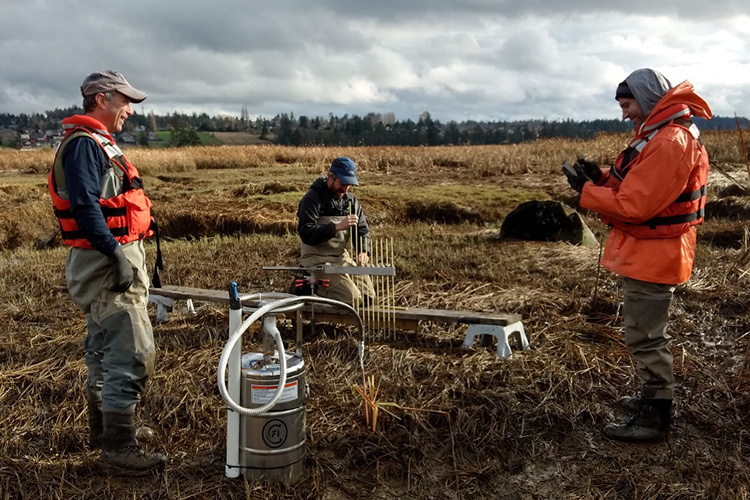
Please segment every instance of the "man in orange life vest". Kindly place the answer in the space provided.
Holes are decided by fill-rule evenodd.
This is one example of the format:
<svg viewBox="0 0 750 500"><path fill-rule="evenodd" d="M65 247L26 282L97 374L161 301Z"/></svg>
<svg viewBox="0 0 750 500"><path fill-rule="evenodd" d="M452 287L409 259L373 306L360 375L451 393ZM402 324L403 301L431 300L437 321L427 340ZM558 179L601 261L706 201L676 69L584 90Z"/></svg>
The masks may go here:
<svg viewBox="0 0 750 500"><path fill-rule="evenodd" d="M669 311L676 285L687 281L692 271L696 245L696 226L703 222L709 164L707 153L699 138L699 132L690 117L711 118L712 113L707 103L695 93L692 84L686 81L673 87L663 75L651 69L640 69L630 74L617 88L615 97L622 111L622 118L631 120L635 127L635 137L610 168L603 169L581 157L572 168L566 165L563 169L572 188L580 193L580 206L599 213L602 219L611 228L601 265L623 277L625 343L635 361L642 383L639 395L621 399L619 405L633 414L626 420L604 426L604 435L611 439L636 442L664 440L669 430L674 392L673 356L670 351L670 336L666 333Z"/></svg>
<svg viewBox="0 0 750 500"><path fill-rule="evenodd" d="M102 465L116 473L139 475L163 466L166 460L165 455L148 453L137 443L133 418L136 405L141 398L154 365L155 349L151 324L147 312L149 279L145 263L144 239L153 234L149 199L144 195L142 182L136 169L124 156L110 134L122 131L123 123L132 113L130 104L142 102L147 96L130 85L120 73L107 70L90 74L81 85L84 113L63 119L65 136L57 151L48 182L55 214L60 224L64 243L72 247L66 262L66 277L70 295L87 315L87 335L84 342L85 359L88 370L86 388L89 409L90 447L101 447Z"/></svg>

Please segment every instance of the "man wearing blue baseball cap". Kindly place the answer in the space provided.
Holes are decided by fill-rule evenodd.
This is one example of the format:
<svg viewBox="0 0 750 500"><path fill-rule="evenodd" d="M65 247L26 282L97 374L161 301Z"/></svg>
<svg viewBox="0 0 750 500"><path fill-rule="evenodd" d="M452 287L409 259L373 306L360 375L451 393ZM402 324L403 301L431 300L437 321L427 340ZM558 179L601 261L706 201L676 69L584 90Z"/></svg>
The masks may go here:
<svg viewBox="0 0 750 500"><path fill-rule="evenodd" d="M333 159L328 173L315 180L299 203L298 216L298 230L301 240L301 266L311 267L327 263L344 266L365 265L369 263L370 238L369 227L361 206L354 195L349 192L349 187L360 185L356 176L357 167L354 161L347 157ZM375 294L370 277L366 275L330 275L327 282L316 286L316 295L342 301L351 304L374 299ZM349 251L351 247L356 257L356 263Z"/></svg>

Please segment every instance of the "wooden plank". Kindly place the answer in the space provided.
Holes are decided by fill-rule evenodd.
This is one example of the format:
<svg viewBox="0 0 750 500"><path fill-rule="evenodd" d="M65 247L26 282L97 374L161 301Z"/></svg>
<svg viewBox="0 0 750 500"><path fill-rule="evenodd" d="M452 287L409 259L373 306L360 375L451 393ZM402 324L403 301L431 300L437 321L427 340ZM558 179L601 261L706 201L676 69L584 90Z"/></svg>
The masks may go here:
<svg viewBox="0 0 750 500"><path fill-rule="evenodd" d="M461 311L421 308L392 309L374 307L365 309L363 314L371 313L372 317L378 317L382 318L385 316L394 317L396 321L411 322L427 321L434 322L470 324L479 324L505 326L521 321L523 317L519 314ZM321 312L331 316L337 316L341 318L350 314L337 308L315 303L316 319ZM310 311L309 303L301 309L306 312Z"/></svg>
<svg viewBox="0 0 750 500"><path fill-rule="evenodd" d="M222 291L170 285L165 285L160 288L150 288L148 293L180 300L186 300L190 299L198 301L225 303L229 304L229 294L228 290Z"/></svg>
<svg viewBox="0 0 750 500"><path fill-rule="evenodd" d="M191 299L196 301L220 303L225 304L229 304L229 294L228 290L205 289L181 286L169 285L165 285L160 288L149 288L149 295L157 295L171 298L179 300L186 300ZM241 301L253 294L246 294L238 293L239 297ZM246 302L245 300L244 305L256 305L257 301Z"/></svg>
<svg viewBox="0 0 750 500"><path fill-rule="evenodd" d="M404 310L394 310L396 319L408 319L422 321L471 324L482 324L504 326L518 322L522 320L521 314L509 313L481 312L436 309L418 308L409 308Z"/></svg>
<svg viewBox="0 0 750 500"><path fill-rule="evenodd" d="M365 309L374 312L374 316L390 315L399 321L413 325L420 321L469 324L479 324L505 326L522 321L521 314L509 313L479 312L422 308L392 309L375 308ZM229 296L228 291L212 290L170 285L166 285L160 288L151 288L149 293L180 300L193 299L191 300L220 303L229 303ZM345 310L324 304L314 304L316 319L323 321L320 314L327 314L331 322L339 322L346 323L345 318L351 318L350 313ZM301 309L306 312L311 311L311 304L307 304ZM257 304L245 302L245 305L253 306ZM240 294L240 299L251 294Z"/></svg>
<svg viewBox="0 0 750 500"><path fill-rule="evenodd" d="M320 312L316 306L314 314L315 320L317 322L342 324L357 325L357 322L353 315L340 312ZM396 318L395 323L395 329L415 331L418 329L418 321L400 319ZM302 314L303 320L311 320L313 315L309 310L303 310Z"/></svg>

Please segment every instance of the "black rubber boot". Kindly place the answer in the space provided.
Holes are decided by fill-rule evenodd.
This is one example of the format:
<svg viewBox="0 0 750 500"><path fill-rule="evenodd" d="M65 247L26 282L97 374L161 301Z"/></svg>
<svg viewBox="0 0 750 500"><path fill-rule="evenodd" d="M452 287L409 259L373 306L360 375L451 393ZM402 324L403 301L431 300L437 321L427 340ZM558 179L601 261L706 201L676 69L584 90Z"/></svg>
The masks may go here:
<svg viewBox="0 0 750 500"><path fill-rule="evenodd" d="M634 414L638 412L643 404L644 400L642 396L639 394L635 396L623 397L617 401L617 405L622 409Z"/></svg>
<svg viewBox="0 0 750 500"><path fill-rule="evenodd" d="M667 437L671 419L672 399L649 399L643 400L636 414L628 419L618 423L611 423L605 426L603 430L605 437L619 441L632 442L661 442Z"/></svg>
<svg viewBox="0 0 750 500"><path fill-rule="evenodd" d="M167 458L161 453L148 453L140 447L135 436L135 426L133 422L133 415L111 412L103 412L103 419L102 452L101 458L102 464L107 472L117 475L138 476L145 475L151 471L164 467Z"/></svg>
<svg viewBox="0 0 750 500"><path fill-rule="evenodd" d="M103 423L103 417L101 409L101 402L93 393L88 393L87 396L88 409L89 427L89 449L100 449L102 445Z"/></svg>

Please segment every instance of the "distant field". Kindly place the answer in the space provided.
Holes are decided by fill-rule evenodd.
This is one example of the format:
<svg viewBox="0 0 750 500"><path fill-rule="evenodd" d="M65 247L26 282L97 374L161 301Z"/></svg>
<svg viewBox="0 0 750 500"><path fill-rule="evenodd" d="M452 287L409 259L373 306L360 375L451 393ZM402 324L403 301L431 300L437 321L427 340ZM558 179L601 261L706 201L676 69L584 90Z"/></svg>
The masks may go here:
<svg viewBox="0 0 750 500"><path fill-rule="evenodd" d="M213 146L226 145L253 145L270 144L269 141L260 139L258 134L253 134L245 132L197 132L201 141L201 145ZM160 148L168 147L171 139L171 132L167 131L160 131L156 133L160 140L149 142L149 147Z"/></svg>
<svg viewBox="0 0 750 500"><path fill-rule="evenodd" d="M260 139L258 134L253 134L245 132L213 132L210 134L222 143L228 145L250 145L269 144L271 143L267 140Z"/></svg>
<svg viewBox="0 0 750 500"><path fill-rule="evenodd" d="M149 147L154 148L166 148L170 146L171 136L171 131L159 131L155 133L159 137L158 141L149 141ZM214 137L213 134L204 132L197 132L202 145L208 145L215 146L224 144L224 142Z"/></svg>

